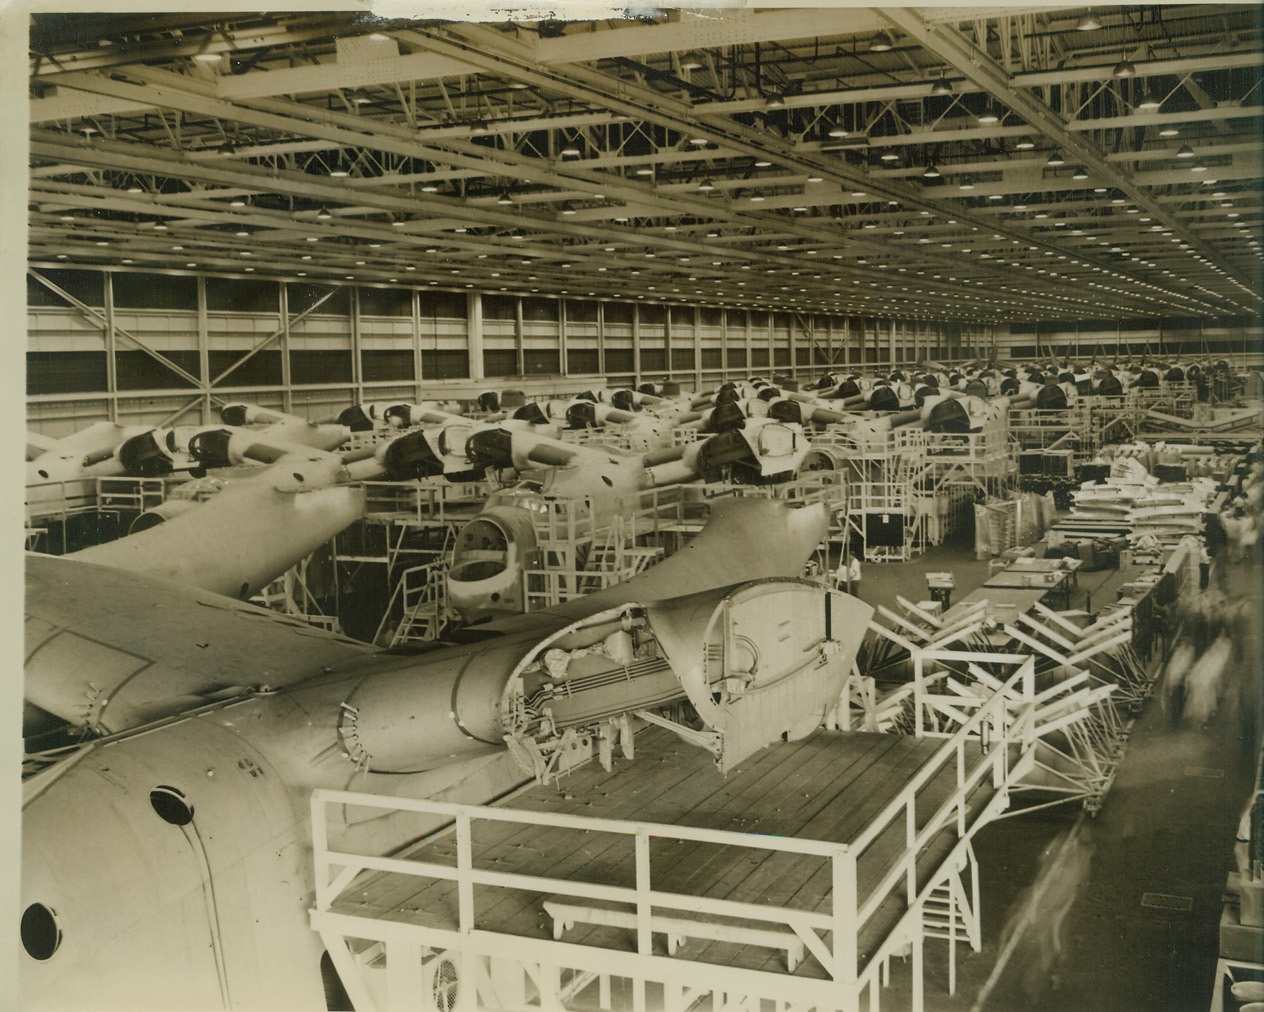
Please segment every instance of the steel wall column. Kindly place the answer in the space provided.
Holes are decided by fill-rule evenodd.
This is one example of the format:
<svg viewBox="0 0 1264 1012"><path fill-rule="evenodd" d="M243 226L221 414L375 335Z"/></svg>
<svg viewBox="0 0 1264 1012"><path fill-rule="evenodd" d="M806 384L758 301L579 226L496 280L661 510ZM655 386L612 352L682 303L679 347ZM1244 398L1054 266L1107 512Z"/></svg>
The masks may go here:
<svg viewBox="0 0 1264 1012"><path fill-rule="evenodd" d="M209 384L210 375L209 356L209 326L205 276L199 274L196 279L197 291L197 337L198 371L201 382L201 424L211 424L213 419L211 391Z"/></svg>
<svg viewBox="0 0 1264 1012"><path fill-rule="evenodd" d="M363 384L361 363L360 304L358 286L353 286L350 292L350 341L352 361L351 377L353 386L353 403L362 403L365 399Z"/></svg>
<svg viewBox="0 0 1264 1012"><path fill-rule="evenodd" d="M293 403L290 358L290 320L288 306L288 282L278 282L278 307L281 320L281 333L278 341L281 352L281 370L283 410L288 413L292 413Z"/></svg>
<svg viewBox="0 0 1264 1012"><path fill-rule="evenodd" d="M558 329L559 371L561 376L568 377L569 371L567 341L567 299L558 299Z"/></svg>
<svg viewBox="0 0 1264 1012"><path fill-rule="evenodd" d="M103 296L105 320L104 335L106 358L106 384L108 420L118 423L118 404L117 365L115 357L116 345L113 288L113 273L106 271L103 275Z"/></svg>
<svg viewBox="0 0 1264 1012"><path fill-rule="evenodd" d="M702 376L703 364L702 356L703 356L701 331L702 325L701 308L695 304L693 308L694 318L694 381L695 389L699 391L702 389L703 380Z"/></svg>
<svg viewBox="0 0 1264 1012"><path fill-rule="evenodd" d="M642 373L640 327L640 303L633 303L632 339L634 362L634 381L638 384L643 381Z"/></svg>
<svg viewBox="0 0 1264 1012"><path fill-rule="evenodd" d="M526 377L524 338L524 325L522 301L522 297L515 297L515 328L514 332L517 372L519 376ZM480 333L482 318L480 301Z"/></svg>
<svg viewBox="0 0 1264 1012"><path fill-rule="evenodd" d="M422 398L422 366L420 316L420 292L414 288L410 294L411 344L414 379L414 400L420 402Z"/></svg>
<svg viewBox="0 0 1264 1012"><path fill-rule="evenodd" d="M484 376L484 329L483 310L480 292L467 293L467 351L469 362L468 371L470 380L482 380ZM521 304L519 299L516 310L517 357L520 365L522 360L521 339Z"/></svg>
<svg viewBox="0 0 1264 1012"><path fill-rule="evenodd" d="M597 305L597 328L598 372L604 379L606 376L605 339L605 312L606 300L598 300Z"/></svg>

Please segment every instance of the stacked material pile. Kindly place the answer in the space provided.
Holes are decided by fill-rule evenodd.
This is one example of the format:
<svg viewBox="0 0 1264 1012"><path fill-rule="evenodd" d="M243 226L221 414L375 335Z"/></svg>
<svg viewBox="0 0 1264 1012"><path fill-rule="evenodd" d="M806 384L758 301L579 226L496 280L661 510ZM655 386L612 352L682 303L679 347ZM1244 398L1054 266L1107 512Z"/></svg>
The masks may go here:
<svg viewBox="0 0 1264 1012"><path fill-rule="evenodd" d="M1217 494L1217 484L1214 478L1202 477L1186 482L1162 482L1146 470L1138 456L1120 456L1112 463L1109 479L1104 482L1087 482L1073 494L1071 516L1057 527L1064 535L1096 537L1125 535L1134 543L1143 538L1153 538L1164 543L1174 543L1187 534L1203 534L1204 518Z"/></svg>

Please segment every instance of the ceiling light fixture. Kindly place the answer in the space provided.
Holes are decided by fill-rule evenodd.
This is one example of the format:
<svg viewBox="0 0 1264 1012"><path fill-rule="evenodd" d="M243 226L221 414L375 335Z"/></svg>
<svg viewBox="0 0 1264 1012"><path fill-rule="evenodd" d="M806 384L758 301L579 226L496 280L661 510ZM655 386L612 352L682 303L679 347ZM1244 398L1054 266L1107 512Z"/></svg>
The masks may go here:
<svg viewBox="0 0 1264 1012"><path fill-rule="evenodd" d="M977 118L977 122L982 125L993 125L1000 122L1000 116L993 107L989 105Z"/></svg>
<svg viewBox="0 0 1264 1012"><path fill-rule="evenodd" d="M892 38L886 31L879 31L869 42L867 48L868 52L885 52L889 51L895 46Z"/></svg>
<svg viewBox="0 0 1264 1012"><path fill-rule="evenodd" d="M512 198L508 191L502 191L497 197L497 203L501 205L509 205L513 203Z"/></svg>
<svg viewBox="0 0 1264 1012"><path fill-rule="evenodd" d="M940 177L941 173L933 163L932 163L926 167L926 168L922 174L923 178L931 179Z"/></svg>
<svg viewBox="0 0 1264 1012"><path fill-rule="evenodd" d="M1148 90L1137 104L1135 108L1139 111L1156 111L1162 106L1162 100L1156 92Z"/></svg>
<svg viewBox="0 0 1264 1012"><path fill-rule="evenodd" d="M1035 143L1033 139L1029 137L1021 137L1015 144L1015 150L1029 150L1034 149Z"/></svg>
<svg viewBox="0 0 1264 1012"><path fill-rule="evenodd" d="M1179 128L1175 126L1165 126L1158 131L1158 136L1162 138L1169 138L1179 136Z"/></svg>
<svg viewBox="0 0 1264 1012"><path fill-rule="evenodd" d="M1088 179L1089 175L1085 169L1082 167L1077 167L1072 176L1073 179L1080 180Z"/></svg>
<svg viewBox="0 0 1264 1012"><path fill-rule="evenodd" d="M946 96L952 94L954 89L952 83L945 77L942 74L932 85L931 90L931 94L937 96Z"/></svg>
<svg viewBox="0 0 1264 1012"><path fill-rule="evenodd" d="M1119 61L1112 70L1112 76L1118 79L1128 78L1136 75L1136 69L1135 65L1125 58Z"/></svg>
<svg viewBox="0 0 1264 1012"><path fill-rule="evenodd" d="M680 59L680 69L688 71L702 69L704 65L699 54L695 52L686 52Z"/></svg>
<svg viewBox="0 0 1264 1012"><path fill-rule="evenodd" d="M827 136L833 138L844 138L848 136L848 130L840 123L834 123L827 128Z"/></svg>
<svg viewBox="0 0 1264 1012"><path fill-rule="evenodd" d="M709 192L715 189L714 184L710 178L705 178L698 184L697 189L702 192Z"/></svg>
<svg viewBox="0 0 1264 1012"><path fill-rule="evenodd" d="M1200 161L1190 167L1190 171L1195 173L1206 172L1208 167Z"/></svg>
<svg viewBox="0 0 1264 1012"><path fill-rule="evenodd" d="M320 220L328 220L332 218L331 212L327 208L323 207L316 213L316 218Z"/></svg>
<svg viewBox="0 0 1264 1012"><path fill-rule="evenodd" d="M765 97L764 108L771 110L780 109L785 107L785 98L780 92L774 92Z"/></svg>
<svg viewBox="0 0 1264 1012"><path fill-rule="evenodd" d="M571 141L566 144L559 152L561 157L568 157L572 158L579 157L581 153L575 142Z"/></svg>
<svg viewBox="0 0 1264 1012"><path fill-rule="evenodd" d="M1075 29L1079 31L1088 31L1097 30L1102 27L1100 22L1090 8L1089 12L1082 16L1075 25Z"/></svg>
<svg viewBox="0 0 1264 1012"><path fill-rule="evenodd" d="M1046 163L1047 167L1058 167L1064 165L1065 161L1060 152L1055 150L1049 157Z"/></svg>
<svg viewBox="0 0 1264 1012"><path fill-rule="evenodd" d="M897 152L893 151L886 151L879 155L879 159L882 161L891 162L899 161L901 159L901 155Z"/></svg>
<svg viewBox="0 0 1264 1012"><path fill-rule="evenodd" d="M1180 147L1176 153L1175 157L1180 158L1191 158L1195 156L1195 151L1189 145L1185 144Z"/></svg>

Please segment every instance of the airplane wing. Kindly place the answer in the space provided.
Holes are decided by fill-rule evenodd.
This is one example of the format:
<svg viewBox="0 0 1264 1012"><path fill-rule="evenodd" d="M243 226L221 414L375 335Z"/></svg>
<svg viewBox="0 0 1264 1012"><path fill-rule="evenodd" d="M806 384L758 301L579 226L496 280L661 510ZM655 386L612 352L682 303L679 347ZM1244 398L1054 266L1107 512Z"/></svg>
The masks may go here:
<svg viewBox="0 0 1264 1012"><path fill-rule="evenodd" d="M370 655L369 646L243 602L162 579L59 557L30 554L26 558L25 636L27 701L67 721L105 734L252 688L285 685Z"/></svg>

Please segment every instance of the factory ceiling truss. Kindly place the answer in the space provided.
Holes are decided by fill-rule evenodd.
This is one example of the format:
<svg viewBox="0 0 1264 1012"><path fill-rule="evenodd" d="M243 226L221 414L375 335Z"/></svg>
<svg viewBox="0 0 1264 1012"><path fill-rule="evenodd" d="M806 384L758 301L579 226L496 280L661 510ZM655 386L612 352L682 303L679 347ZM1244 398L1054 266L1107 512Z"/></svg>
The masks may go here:
<svg viewBox="0 0 1264 1012"><path fill-rule="evenodd" d="M759 9L656 12L645 20L503 22L383 21L352 13L33 15L30 39L30 261L35 268L72 265L556 295L982 322L1115 317L1259 315L1261 290L1261 7L1182 5L1090 8L987 7Z"/></svg>

